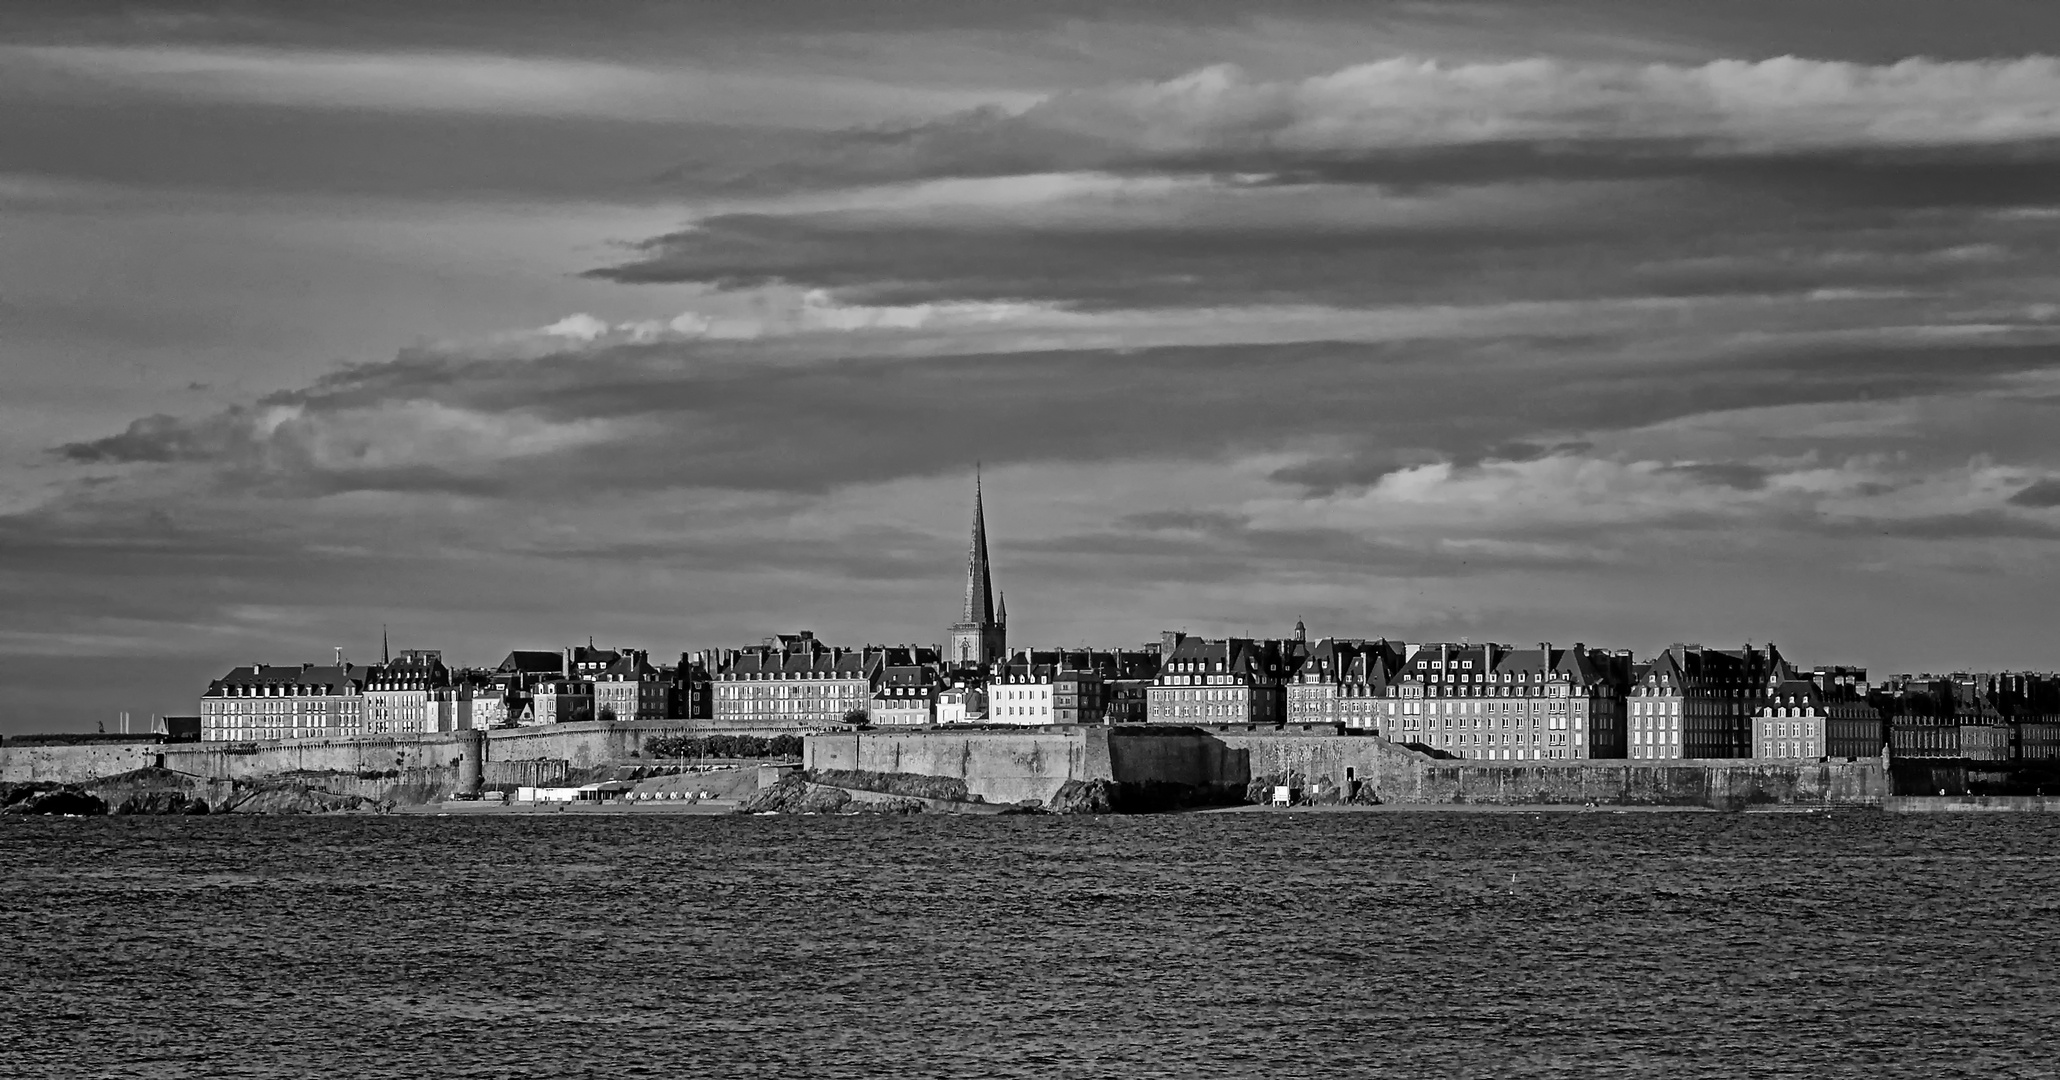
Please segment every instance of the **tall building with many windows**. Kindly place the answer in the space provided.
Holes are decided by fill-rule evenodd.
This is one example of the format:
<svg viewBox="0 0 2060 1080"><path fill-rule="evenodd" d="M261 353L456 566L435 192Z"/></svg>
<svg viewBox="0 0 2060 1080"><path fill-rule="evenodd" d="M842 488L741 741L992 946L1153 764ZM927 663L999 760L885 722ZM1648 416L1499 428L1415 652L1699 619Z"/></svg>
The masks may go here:
<svg viewBox="0 0 2060 1080"><path fill-rule="evenodd" d="M640 649L617 650L617 659L593 676L595 718L601 720L652 721L666 719L675 694L674 681L649 664L647 652Z"/></svg>
<svg viewBox="0 0 2060 1080"><path fill-rule="evenodd" d="M1400 705L1393 729L1382 733L1391 740L1427 746L1461 758L1504 761L1616 758L1624 756L1625 696L1631 676L1630 654L1575 646L1569 650L1542 643L1535 649L1514 649L1504 645L1444 644L1414 646L1391 688Z"/></svg>
<svg viewBox="0 0 2060 1080"><path fill-rule="evenodd" d="M797 730L831 727L854 714L865 715L884 667L935 660L934 650L835 648L818 641L810 631L766 639L761 646L725 652L712 676L713 719L717 727L732 729Z"/></svg>
<svg viewBox="0 0 2060 1080"><path fill-rule="evenodd" d="M1764 649L1717 650L1691 644L1675 644L1642 669L1631 695L1629 757L1640 759L1689 758L1747 758L1753 755L1753 727L1767 696L1789 680L1800 678L1771 643Z"/></svg>
<svg viewBox="0 0 2060 1080"><path fill-rule="evenodd" d="M1797 679L1781 682L1764 697L1752 726L1752 749L1754 758L1803 759L1879 757L1887 741L1887 728L1878 709L1855 692L1853 683L1825 682L1821 679Z"/></svg>
<svg viewBox="0 0 2060 1080"><path fill-rule="evenodd" d="M202 741L244 741L356 735L365 734L365 687L372 670L362 666L343 664L280 666L257 664L236 668L211 682L200 703Z"/></svg>
<svg viewBox="0 0 2060 1080"><path fill-rule="evenodd" d="M1195 724L1224 723L1282 723L1286 713L1284 689L1293 642L1236 638L1208 640L1168 630L1162 637L1159 674L1149 689L1147 710L1149 722Z"/></svg>
<svg viewBox="0 0 2060 1080"><path fill-rule="evenodd" d="M460 698L453 686L452 675L438 650L405 650L398 656L371 670L364 688L365 731L370 734L405 733L434 733L469 725L469 708L465 725L458 724ZM470 694L461 699L469 706Z"/></svg>
<svg viewBox="0 0 2060 1080"><path fill-rule="evenodd" d="M1393 692L1405 659L1403 647L1385 641L1325 638L1310 647L1286 684L1286 720L1290 723L1330 723L1382 733L1392 732L1400 716L1400 700Z"/></svg>

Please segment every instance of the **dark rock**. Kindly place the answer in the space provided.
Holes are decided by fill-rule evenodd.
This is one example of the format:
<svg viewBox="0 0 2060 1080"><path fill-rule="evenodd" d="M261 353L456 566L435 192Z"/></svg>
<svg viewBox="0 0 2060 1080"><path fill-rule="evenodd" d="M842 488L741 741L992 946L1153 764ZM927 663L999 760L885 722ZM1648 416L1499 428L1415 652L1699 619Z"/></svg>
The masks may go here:
<svg viewBox="0 0 2060 1080"><path fill-rule="evenodd" d="M0 807L12 806L39 794L58 789L61 785L51 781L32 781L28 782L0 784Z"/></svg>
<svg viewBox="0 0 2060 1080"><path fill-rule="evenodd" d="M763 790L739 807L738 813L751 814L763 812L833 814L857 813L908 814L927 812L928 806L917 798L873 800L854 799L849 792L838 787L815 784L800 775L789 775L770 787Z"/></svg>
<svg viewBox="0 0 2060 1080"><path fill-rule="evenodd" d="M112 812L118 815L175 815L185 813L188 803L186 794L176 791L152 791L133 794L122 801Z"/></svg>
<svg viewBox="0 0 2060 1080"><path fill-rule="evenodd" d="M970 796L964 779L919 774L875 772L856 770L818 770L808 774L807 778L815 783L914 798L924 798L963 802L979 801Z"/></svg>
<svg viewBox="0 0 2060 1080"><path fill-rule="evenodd" d="M784 813L840 813L851 801L851 795L835 787L819 787L812 785L801 775L789 775L770 787L763 790L739 807L739 813L758 813L770 811Z"/></svg>
<svg viewBox="0 0 2060 1080"><path fill-rule="evenodd" d="M1118 790L1112 781L1098 779L1090 781L1069 780L1065 782L1049 802L1049 812L1060 814L1106 814L1116 812Z"/></svg>
<svg viewBox="0 0 2060 1080"><path fill-rule="evenodd" d="M0 809L0 813L27 815L104 815L109 811L106 803L90 794L67 788L59 788L33 794L25 799Z"/></svg>
<svg viewBox="0 0 2060 1080"><path fill-rule="evenodd" d="M239 791L232 801L226 801L215 810L228 813L285 815L364 811L385 812L391 805L353 794L342 794L302 784L274 782L247 792Z"/></svg>
<svg viewBox="0 0 2060 1080"><path fill-rule="evenodd" d="M196 798L189 801L181 813L186 816L204 816L210 813L209 804L203 799Z"/></svg>

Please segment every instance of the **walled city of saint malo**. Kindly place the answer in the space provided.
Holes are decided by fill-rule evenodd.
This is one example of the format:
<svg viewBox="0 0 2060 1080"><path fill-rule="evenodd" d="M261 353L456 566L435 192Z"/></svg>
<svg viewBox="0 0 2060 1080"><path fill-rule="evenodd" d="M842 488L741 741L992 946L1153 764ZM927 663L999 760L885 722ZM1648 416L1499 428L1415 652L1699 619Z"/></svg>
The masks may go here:
<svg viewBox="0 0 2060 1080"><path fill-rule="evenodd" d="M451 665L437 648L392 648L383 629L378 660L264 658L230 667L199 692L196 715L122 719L123 730L8 737L0 748L9 812L914 813L1131 813L1247 807L1463 807L1747 809L2041 809L2060 788L2060 673L2020 671L1871 675L1863 664L1787 657L1776 644L1673 643L1646 652L1578 642L1417 641L1311 633L1300 620L1279 637L1206 637L1175 631L1127 648L1042 648L1009 642L1007 601L990 563L985 494L975 481L962 598L943 644L833 644L805 630L664 657L622 642L511 650L494 666Z"/></svg>

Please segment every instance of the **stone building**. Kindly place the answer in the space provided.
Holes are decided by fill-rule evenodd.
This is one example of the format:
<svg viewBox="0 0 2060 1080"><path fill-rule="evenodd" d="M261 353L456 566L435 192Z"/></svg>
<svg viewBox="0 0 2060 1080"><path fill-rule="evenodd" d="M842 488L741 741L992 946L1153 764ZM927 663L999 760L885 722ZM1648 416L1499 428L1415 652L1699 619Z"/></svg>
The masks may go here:
<svg viewBox="0 0 2060 1080"><path fill-rule="evenodd" d="M762 646L726 652L717 671L712 673L713 721L720 728L793 731L827 727L841 722L847 714L868 710L875 681L889 659L884 651L834 648L816 640L812 632L768 638Z"/></svg>
<svg viewBox="0 0 2060 1080"><path fill-rule="evenodd" d="M671 693L667 716L675 719L707 720L713 717L712 671L716 657L714 651L682 653L678 666L661 670L661 674L668 676L671 684Z"/></svg>
<svg viewBox="0 0 2060 1080"><path fill-rule="evenodd" d="M327 666L278 666L258 664L237 667L210 683L200 702L201 741L228 742L356 735L365 734L365 687L371 671L365 667L341 662Z"/></svg>
<svg viewBox="0 0 2060 1080"><path fill-rule="evenodd" d="M1850 692L1856 684L1812 680L1792 679L1780 683L1764 698L1753 724L1753 758L1802 759L1879 757L1886 743L1886 727L1877 708Z"/></svg>
<svg viewBox="0 0 2060 1080"><path fill-rule="evenodd" d="M976 723L986 723L988 706L985 688L979 684L962 681L939 691L936 697L936 722L941 725Z"/></svg>
<svg viewBox="0 0 2060 1080"><path fill-rule="evenodd" d="M1285 655L1293 651L1282 642L1241 638L1205 639L1167 630L1161 639L1160 672L1148 692L1147 715L1151 723L1281 723L1285 716L1285 685L1288 673Z"/></svg>
<svg viewBox="0 0 2060 1080"><path fill-rule="evenodd" d="M1977 762L2009 762L2016 753L2013 743L2018 730L2002 707L2010 702L1990 675L1958 673L1944 676L1902 676L1876 689L1873 700L1887 720L1891 756L1898 759L1961 760Z"/></svg>
<svg viewBox="0 0 2060 1080"><path fill-rule="evenodd" d="M1753 725L1769 692L1797 677L1771 643L1764 649L1716 650L1697 645L1675 644L1646 666L1630 699L1630 757L1637 759L1668 758L1745 758L1753 755Z"/></svg>
<svg viewBox="0 0 2060 1080"><path fill-rule="evenodd" d="M668 718L674 694L674 681L652 666L644 649L616 650L616 660L591 676L596 719L628 721L654 721Z"/></svg>
<svg viewBox="0 0 2060 1080"><path fill-rule="evenodd" d="M1397 706L1390 740L1427 746L1457 757L1497 761L1603 759L1624 757L1626 741L1626 696L1632 676L1629 653L1592 650L1579 643L1567 650L1542 643L1534 650L1494 644L1443 643L1412 646L1400 672L1389 680Z"/></svg>
<svg viewBox="0 0 2060 1080"><path fill-rule="evenodd" d="M459 710L460 697L453 685L452 673L444 664L439 650L403 650L399 657L370 670L364 689L365 731L370 734L407 733L431 733L458 730L461 710L465 726L470 727L470 693L461 698L467 708Z"/></svg>
<svg viewBox="0 0 2060 1080"><path fill-rule="evenodd" d="M1112 702L1124 680L1149 680L1158 670L1158 657L1150 652L1082 649L1041 650L1025 648L991 665L987 680L989 722L1016 724L1100 724L1106 722Z"/></svg>
<svg viewBox="0 0 2060 1080"><path fill-rule="evenodd" d="M1338 724L1379 733L1394 731L1401 714L1394 681L1405 663L1404 649L1383 639L1378 641L1326 638L1311 646L1285 685L1286 719L1288 723L1319 723Z"/></svg>
<svg viewBox="0 0 2060 1080"><path fill-rule="evenodd" d="M916 726L929 725L935 722L935 698L939 688L935 669L930 665L884 666L870 700L870 719L873 724L885 726Z"/></svg>
<svg viewBox="0 0 2060 1080"><path fill-rule="evenodd" d="M584 679L559 678L540 681L530 686L527 706L517 721L523 725L544 725L560 723L587 722L596 719L594 684Z"/></svg>

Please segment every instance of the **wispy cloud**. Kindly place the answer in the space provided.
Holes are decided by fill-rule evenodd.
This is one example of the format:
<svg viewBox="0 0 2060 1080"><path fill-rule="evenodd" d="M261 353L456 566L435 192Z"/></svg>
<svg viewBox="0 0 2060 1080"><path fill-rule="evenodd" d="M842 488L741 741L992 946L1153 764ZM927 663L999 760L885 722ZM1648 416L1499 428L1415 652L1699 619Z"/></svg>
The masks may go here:
<svg viewBox="0 0 2060 1080"><path fill-rule="evenodd" d="M1028 104L1035 98L1008 91L923 89L859 78L781 74L682 63L664 66L529 55L415 51L355 52L256 47L29 45L0 48L0 60L16 69L15 80L29 81L37 71L90 80L110 89L207 101L290 107L627 119L648 122L747 123L815 127L917 116L979 105Z"/></svg>

